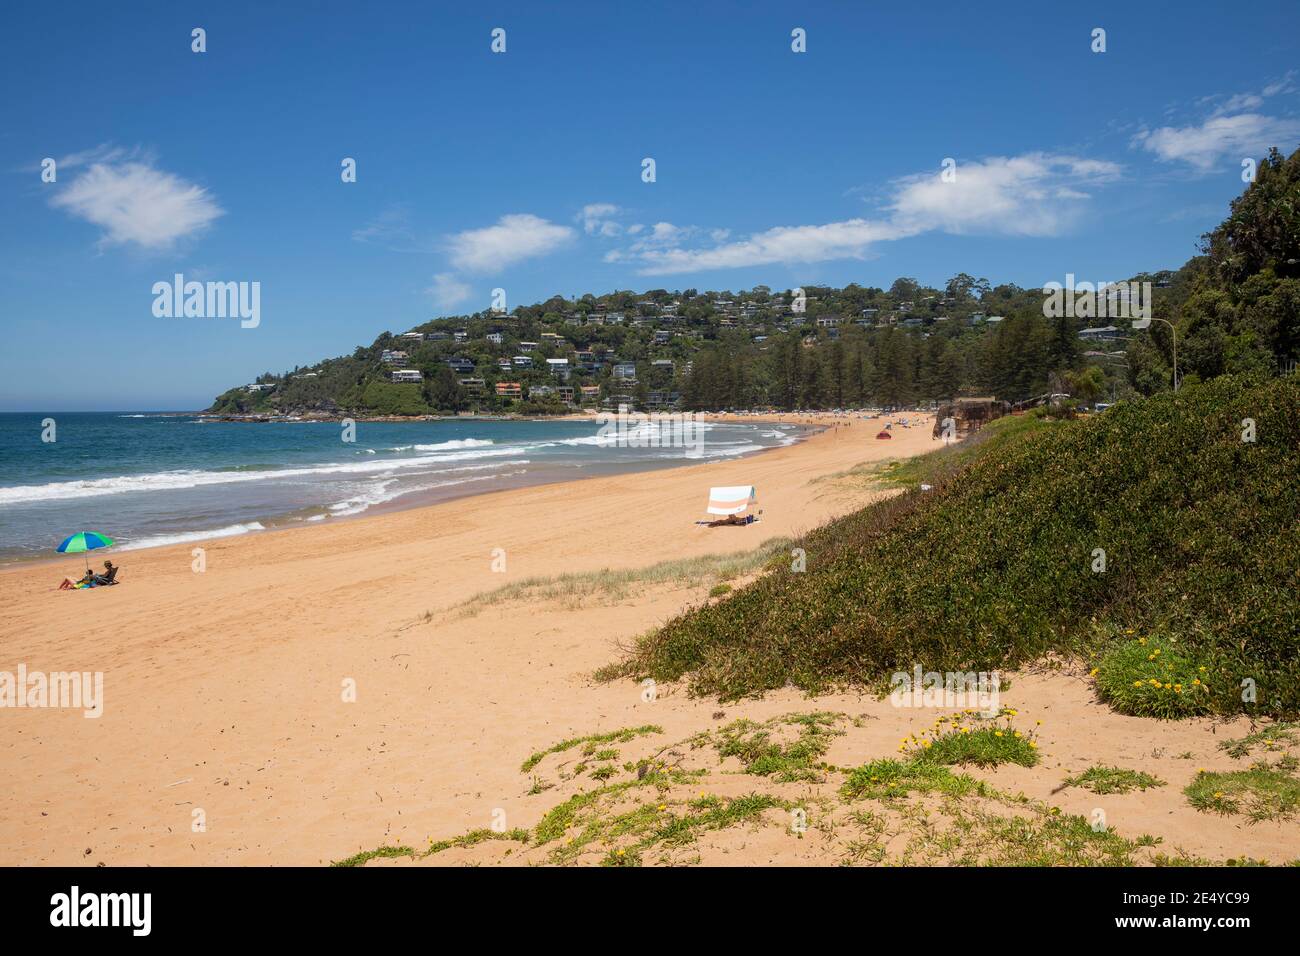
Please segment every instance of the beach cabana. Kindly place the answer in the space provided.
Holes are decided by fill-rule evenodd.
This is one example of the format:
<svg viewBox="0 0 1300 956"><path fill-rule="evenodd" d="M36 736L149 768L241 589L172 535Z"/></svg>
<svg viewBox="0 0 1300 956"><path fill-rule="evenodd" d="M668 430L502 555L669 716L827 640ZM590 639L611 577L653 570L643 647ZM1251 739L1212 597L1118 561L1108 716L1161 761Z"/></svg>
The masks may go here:
<svg viewBox="0 0 1300 956"><path fill-rule="evenodd" d="M709 515L719 516L721 520L709 523L748 523L756 519L751 510L757 503L755 487L751 485L739 486L711 487L707 511Z"/></svg>

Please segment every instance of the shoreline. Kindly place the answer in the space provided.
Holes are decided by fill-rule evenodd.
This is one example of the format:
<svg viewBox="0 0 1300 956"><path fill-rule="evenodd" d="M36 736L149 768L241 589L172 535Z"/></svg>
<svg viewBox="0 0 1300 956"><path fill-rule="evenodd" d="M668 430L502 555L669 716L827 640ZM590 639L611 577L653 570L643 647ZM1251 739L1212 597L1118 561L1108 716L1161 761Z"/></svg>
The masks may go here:
<svg viewBox="0 0 1300 956"><path fill-rule="evenodd" d="M531 470L537 477L531 480L514 481L488 488L463 487L462 491L448 489L438 493L414 491L370 506L355 514L329 515L327 521L289 521L292 511L271 515L244 515L213 528L178 532L174 536L184 540L144 544L125 543L120 547L105 549L103 556L151 551L161 547L202 546L210 542L280 531L296 531L441 505L491 494L535 487L709 465L726 459L693 460L689 459L644 460L622 469L616 458L589 464L596 473L580 475L563 474L560 466L542 467ZM737 462L804 443L833 424L819 420L822 413L808 413L802 421L792 421L788 415L736 416L723 413L702 413L696 417L703 422L727 424L746 423L778 425L801 429L801 434L788 444L757 449L733 457ZM60 564L66 557L0 556L0 575L15 569ZM258 523L264 527L225 534L218 533L228 528ZM521 417L512 420L546 422L566 419L562 416L539 419ZM454 420L501 421L504 417L466 417ZM397 423L423 423L422 419L393 419ZM584 420L592 416L584 415L567 416L567 420ZM176 413L181 417L189 417L190 413Z"/></svg>

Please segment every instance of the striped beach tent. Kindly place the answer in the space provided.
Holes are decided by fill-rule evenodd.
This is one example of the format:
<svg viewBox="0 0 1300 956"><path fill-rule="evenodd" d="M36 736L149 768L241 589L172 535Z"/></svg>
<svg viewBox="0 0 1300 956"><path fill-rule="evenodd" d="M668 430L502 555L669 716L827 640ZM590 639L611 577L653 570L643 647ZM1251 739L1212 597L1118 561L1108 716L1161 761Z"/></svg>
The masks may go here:
<svg viewBox="0 0 1300 956"><path fill-rule="evenodd" d="M709 502L707 510L709 514L725 516L740 515L756 503L756 490L754 486L727 486L710 488Z"/></svg>

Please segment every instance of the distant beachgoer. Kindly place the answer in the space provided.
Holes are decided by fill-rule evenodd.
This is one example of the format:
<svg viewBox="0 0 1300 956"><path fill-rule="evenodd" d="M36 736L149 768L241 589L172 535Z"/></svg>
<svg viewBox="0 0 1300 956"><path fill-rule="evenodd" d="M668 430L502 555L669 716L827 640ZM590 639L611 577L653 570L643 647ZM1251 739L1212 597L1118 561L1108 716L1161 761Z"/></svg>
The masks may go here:
<svg viewBox="0 0 1300 956"><path fill-rule="evenodd" d="M93 578L93 583L102 586L115 584L115 578L118 568L109 560L105 560L104 565L105 569L105 573L101 575L96 573Z"/></svg>
<svg viewBox="0 0 1300 956"><path fill-rule="evenodd" d="M88 568L84 577L76 581L66 577L59 586L59 589L73 589L81 585L89 586L93 584L95 576Z"/></svg>

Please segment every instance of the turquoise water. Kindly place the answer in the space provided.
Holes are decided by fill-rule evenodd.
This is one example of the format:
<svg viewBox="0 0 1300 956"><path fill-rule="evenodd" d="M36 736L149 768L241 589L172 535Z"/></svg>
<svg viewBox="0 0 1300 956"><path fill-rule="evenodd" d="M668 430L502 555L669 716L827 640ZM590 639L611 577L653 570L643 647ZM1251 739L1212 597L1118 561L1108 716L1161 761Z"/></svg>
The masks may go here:
<svg viewBox="0 0 1300 956"><path fill-rule="evenodd" d="M118 540L118 550L200 540L343 518L379 509L404 507L521 485L672 466L744 455L797 441L805 431L796 425L722 424L704 426L698 447L628 447L600 436L595 421L494 421L463 419L394 423L356 423L355 442L345 442L339 422L244 423L205 421L194 416L135 413L64 413L51 415L0 413L0 562L53 556L58 542L73 532L94 529ZM54 419L54 441L42 441L46 417ZM635 437L653 438L653 426L642 426ZM672 431L664 426L659 433L665 446Z"/></svg>

